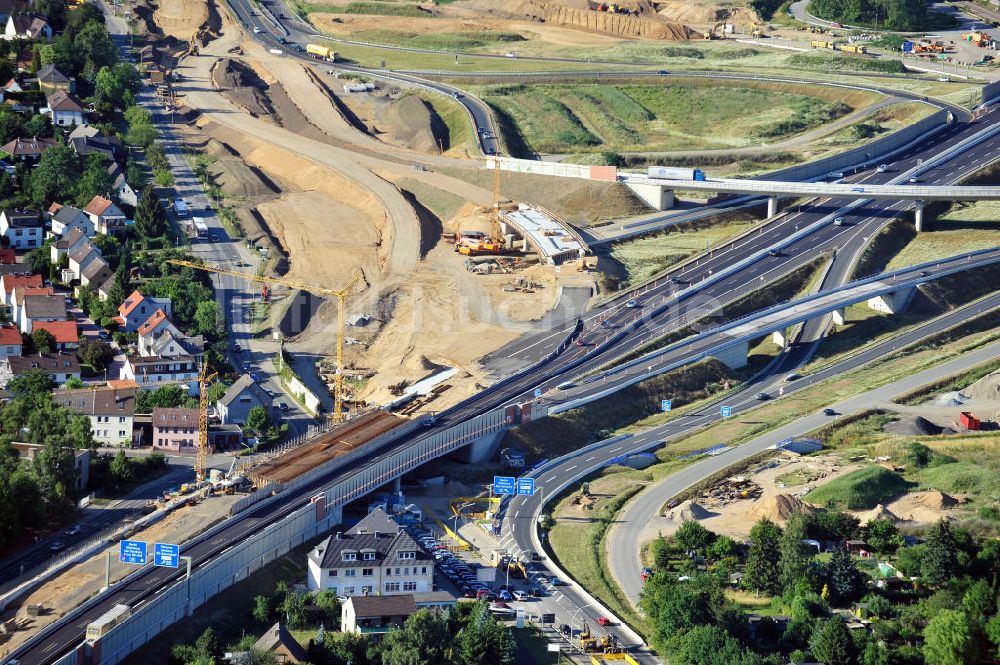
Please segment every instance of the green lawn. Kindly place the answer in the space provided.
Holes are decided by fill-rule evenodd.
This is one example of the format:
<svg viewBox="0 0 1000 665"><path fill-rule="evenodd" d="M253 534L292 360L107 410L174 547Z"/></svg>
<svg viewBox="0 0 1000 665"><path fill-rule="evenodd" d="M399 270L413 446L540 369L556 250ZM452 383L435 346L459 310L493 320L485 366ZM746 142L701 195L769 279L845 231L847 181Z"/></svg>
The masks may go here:
<svg viewBox="0 0 1000 665"><path fill-rule="evenodd" d="M888 262L887 269L892 270L970 251L1000 246L1000 201L982 201L978 202L957 204L949 211L927 226L927 230L919 234Z"/></svg>
<svg viewBox="0 0 1000 665"><path fill-rule="evenodd" d="M818 487L804 496L806 501L835 510L861 510L873 508L878 504L886 502L908 490L911 485L899 475L880 466L870 466L848 473Z"/></svg>
<svg viewBox="0 0 1000 665"><path fill-rule="evenodd" d="M785 92L732 83L725 87L699 81L670 84L516 84L475 86L468 88L509 119L504 132L517 135L509 143L522 146L525 152L554 153L573 153L597 151L657 151L745 146L785 138L826 123L852 110L847 104L795 92Z"/></svg>

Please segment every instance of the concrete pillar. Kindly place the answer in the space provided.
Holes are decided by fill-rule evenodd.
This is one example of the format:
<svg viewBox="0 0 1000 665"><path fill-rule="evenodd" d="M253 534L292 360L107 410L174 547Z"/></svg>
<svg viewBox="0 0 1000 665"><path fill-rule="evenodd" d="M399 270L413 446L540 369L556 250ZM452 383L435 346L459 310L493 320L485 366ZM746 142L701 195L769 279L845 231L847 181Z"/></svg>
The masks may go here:
<svg viewBox="0 0 1000 665"><path fill-rule="evenodd" d="M773 332L772 337L772 342L780 348L786 348L788 341L785 330L778 330Z"/></svg>
<svg viewBox="0 0 1000 665"><path fill-rule="evenodd" d="M832 321L834 325L845 325L846 321L845 316L846 308L841 308L832 312Z"/></svg>
<svg viewBox="0 0 1000 665"><path fill-rule="evenodd" d="M771 196L768 198L767 211L767 218L774 217L778 212L778 196Z"/></svg>
<svg viewBox="0 0 1000 665"><path fill-rule="evenodd" d="M916 287L910 287L872 298L867 301L870 308L876 311L888 314L898 314L905 311L913 297L916 291Z"/></svg>
<svg viewBox="0 0 1000 665"><path fill-rule="evenodd" d="M397 493L401 491L401 477L398 477L393 480L392 485L392 492Z"/></svg>
<svg viewBox="0 0 1000 665"><path fill-rule="evenodd" d="M749 347L748 342L743 342L738 344L728 347L714 354L718 360L732 369L739 369L746 366Z"/></svg>
<svg viewBox="0 0 1000 665"><path fill-rule="evenodd" d="M915 203L915 228L917 232L922 232L924 229L924 201L918 199Z"/></svg>
<svg viewBox="0 0 1000 665"><path fill-rule="evenodd" d="M626 182L627 186L640 198L654 209L660 211L672 208L675 202L674 197L674 191L657 184Z"/></svg>
<svg viewBox="0 0 1000 665"><path fill-rule="evenodd" d="M463 461L470 464L478 464L486 461L490 459L496 451L505 436L506 430L504 429L495 432L486 434L479 438L474 440L462 449L460 456Z"/></svg>

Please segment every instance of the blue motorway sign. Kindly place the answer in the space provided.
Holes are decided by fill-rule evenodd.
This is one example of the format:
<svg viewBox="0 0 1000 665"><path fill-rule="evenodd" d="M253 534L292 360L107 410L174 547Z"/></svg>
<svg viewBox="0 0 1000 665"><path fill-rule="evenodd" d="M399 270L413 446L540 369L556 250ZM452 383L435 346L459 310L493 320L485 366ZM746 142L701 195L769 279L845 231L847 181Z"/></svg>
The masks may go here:
<svg viewBox="0 0 1000 665"><path fill-rule="evenodd" d="M724 418L728 418L731 416L732 408L733 407L727 406L722 406L721 409L721 416Z"/></svg>
<svg viewBox="0 0 1000 665"><path fill-rule="evenodd" d="M914 45L912 41L904 41L901 48L903 52L912 52Z"/></svg>
<svg viewBox="0 0 1000 665"><path fill-rule="evenodd" d="M119 558L122 563L130 564L145 565L147 557L147 543L143 541L124 540L120 542L120 549Z"/></svg>
<svg viewBox="0 0 1000 665"><path fill-rule="evenodd" d="M534 478L528 477L522 477L517 480L517 495L531 496L534 494L535 486Z"/></svg>
<svg viewBox="0 0 1000 665"><path fill-rule="evenodd" d="M179 544L154 543L154 565L159 566L171 567L175 568L179 566Z"/></svg>
<svg viewBox="0 0 1000 665"><path fill-rule="evenodd" d="M493 493L501 495L513 495L516 493L515 488L515 478L506 476L494 476L493 483Z"/></svg>
<svg viewBox="0 0 1000 665"><path fill-rule="evenodd" d="M542 389L537 387L534 391L534 397L539 399L542 395Z"/></svg>
<svg viewBox="0 0 1000 665"><path fill-rule="evenodd" d="M671 411L672 405L672 400L668 399L662 399L661 402L661 411L666 412Z"/></svg>

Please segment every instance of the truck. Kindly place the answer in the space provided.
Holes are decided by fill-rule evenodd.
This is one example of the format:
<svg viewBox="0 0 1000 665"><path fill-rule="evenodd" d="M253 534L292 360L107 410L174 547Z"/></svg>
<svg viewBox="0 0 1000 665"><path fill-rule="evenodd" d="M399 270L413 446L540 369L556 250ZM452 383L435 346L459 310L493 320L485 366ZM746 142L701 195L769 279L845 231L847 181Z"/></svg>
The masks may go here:
<svg viewBox="0 0 1000 665"><path fill-rule="evenodd" d="M115 627L127 619L131 614L131 609L128 605L118 604L87 625L86 632L86 640L89 642L94 642L102 637Z"/></svg>
<svg viewBox="0 0 1000 665"><path fill-rule="evenodd" d="M831 49L831 50L835 49L834 43L830 41L812 40L810 44L812 48Z"/></svg>
<svg viewBox="0 0 1000 665"><path fill-rule="evenodd" d="M866 54L867 50L866 46L862 45L848 44L843 45L839 49L845 52L861 54Z"/></svg>
<svg viewBox="0 0 1000 665"><path fill-rule="evenodd" d="M178 198L174 200L173 205L175 213L178 217L186 217L188 213L188 207L186 202L182 198Z"/></svg>
<svg viewBox="0 0 1000 665"><path fill-rule="evenodd" d="M681 168L657 166L648 167L647 176L650 178L676 180L705 181L705 174L701 169L693 168Z"/></svg>
<svg viewBox="0 0 1000 665"><path fill-rule="evenodd" d="M197 237L200 238L204 238L208 236L208 226L202 218L198 217L194 217L193 222Z"/></svg>
<svg viewBox="0 0 1000 665"><path fill-rule="evenodd" d="M306 49L307 54L327 62L337 62L339 58L338 53L325 46L314 44L307 44Z"/></svg>

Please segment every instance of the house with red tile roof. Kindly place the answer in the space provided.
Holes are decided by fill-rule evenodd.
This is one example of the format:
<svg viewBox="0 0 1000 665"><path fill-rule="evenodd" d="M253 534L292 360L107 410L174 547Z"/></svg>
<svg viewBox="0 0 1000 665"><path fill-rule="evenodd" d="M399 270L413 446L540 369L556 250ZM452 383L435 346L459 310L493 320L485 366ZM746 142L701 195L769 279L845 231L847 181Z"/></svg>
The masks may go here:
<svg viewBox="0 0 1000 665"><path fill-rule="evenodd" d="M16 327L8 326L4 326L0 328L0 358L5 358L11 356L21 356L23 347L21 333Z"/></svg>
<svg viewBox="0 0 1000 665"><path fill-rule="evenodd" d="M73 351L78 348L79 336L78 325L75 320L62 320L60 321L38 321L33 324L33 331L42 330L48 331L53 337L55 341L54 350L65 351Z"/></svg>
<svg viewBox="0 0 1000 665"><path fill-rule="evenodd" d="M157 309L144 323L140 325L137 331L140 336L145 336L156 335L160 332L174 326L162 309Z"/></svg>
<svg viewBox="0 0 1000 665"><path fill-rule="evenodd" d="M32 275L0 275L0 300L4 306L13 306L13 293L16 288L39 288L43 286L43 280L42 276L38 274Z"/></svg>
<svg viewBox="0 0 1000 665"><path fill-rule="evenodd" d="M97 233L108 234L124 230L126 216L110 199L100 196L94 196L88 204L84 207L83 211L91 220Z"/></svg>
<svg viewBox="0 0 1000 665"><path fill-rule="evenodd" d="M118 314L115 318L121 330L125 332L135 332L159 310L163 310L166 316L170 316L172 303L169 298L156 298L143 295L139 290L134 290L118 308Z"/></svg>

